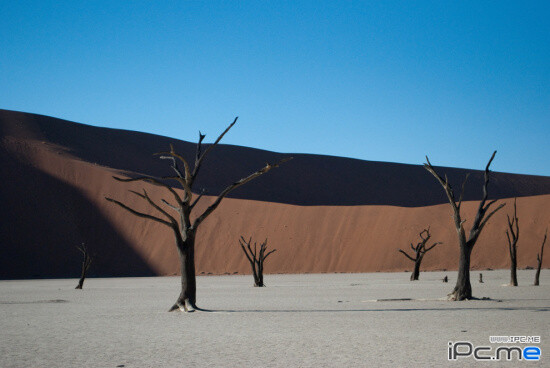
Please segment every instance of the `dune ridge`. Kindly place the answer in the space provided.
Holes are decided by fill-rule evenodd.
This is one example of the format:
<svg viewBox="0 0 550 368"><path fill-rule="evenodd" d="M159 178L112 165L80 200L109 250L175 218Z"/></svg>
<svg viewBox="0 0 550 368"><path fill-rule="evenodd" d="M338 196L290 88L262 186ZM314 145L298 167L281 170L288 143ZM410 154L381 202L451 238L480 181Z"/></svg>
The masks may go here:
<svg viewBox="0 0 550 368"><path fill-rule="evenodd" d="M2 250L0 257L0 278L78 277L80 256L75 246L84 240L97 255L90 271L91 276L138 276L178 274L178 260L170 231L159 224L133 217L104 200L105 195L116 198L140 210L151 210L126 190L145 187L157 200L166 195L154 185L140 183L124 184L111 179L113 175L136 176L140 162L120 167L109 167L88 157L100 158L99 153L87 154L83 140L90 139L89 145L104 147L104 157L113 155L111 140L97 141L95 137L73 137L79 144L71 146L71 134L81 134L73 123L55 120L55 134L47 131L47 122L36 123L37 115L0 111L2 137L0 148L1 177L10 184L2 187L0 195L6 206L1 218ZM398 200L383 204L349 205L350 200L332 201L339 204L297 205L292 199L285 203L277 198L297 187L298 196L310 181L295 173L305 164L298 158L294 168L284 171L284 167L266 175L263 182L249 192L241 192L237 198L226 198L217 210L200 227L196 253L198 274L250 273L249 266L237 242L240 235L260 241L268 237L269 248L278 248L266 264L266 273L373 272L412 270L412 263L396 250L417 241L420 230L430 225L434 241L445 242L426 255L422 270L452 270L457 268L458 247L448 204L427 202L417 206L395 205ZM521 234L518 246L518 267L536 266L536 256L546 227L550 222L550 178L496 173L494 183L502 195L511 192L518 196L518 213L521 223ZM505 234L507 214L511 209L513 195L502 199L508 205L491 219L474 250L472 261L472 269L507 268L509 262ZM128 146L137 145L149 135L93 127L111 133ZM418 193L430 190L423 187L425 178L417 179L414 169L409 177L408 194L418 201L424 197ZM220 145L221 151L235 149L243 158L234 163L245 162L247 167L259 151ZM202 173L213 186L226 184L231 181L211 177L217 168L215 156L204 166L214 168ZM474 199L464 202L466 225L472 220L477 204ZM392 170L410 169L415 165L385 164ZM198 213L214 199L207 196L199 203ZM368 177L354 183L360 188L374 179ZM291 182L277 186L278 194L270 187L270 180L280 183ZM313 188L308 200L323 196ZM361 160L334 158L339 166L342 160L350 160L352 166ZM420 166L422 175L430 182L434 181ZM340 198L351 195L345 191L335 191ZM436 184L432 182L434 193L443 193ZM162 163L153 160L151 165L165 168ZM256 193L263 190L262 200L255 199ZM327 171L334 162L326 159ZM125 160L137 160L129 153ZM543 267L550 264L547 256ZM52 139L53 134L63 138Z"/></svg>

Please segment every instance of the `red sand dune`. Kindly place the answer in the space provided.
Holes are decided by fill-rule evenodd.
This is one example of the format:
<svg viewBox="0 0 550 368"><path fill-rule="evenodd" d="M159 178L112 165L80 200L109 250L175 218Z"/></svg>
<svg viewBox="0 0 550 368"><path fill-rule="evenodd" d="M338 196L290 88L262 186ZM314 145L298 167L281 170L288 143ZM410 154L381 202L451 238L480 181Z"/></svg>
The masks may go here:
<svg viewBox="0 0 550 368"><path fill-rule="evenodd" d="M123 184L112 179L112 175L135 175L139 172L158 176L168 174L165 162L154 160L150 154L165 149L170 141L190 158L194 149L191 144L149 134L92 127L38 115L0 110L0 173L2 180L0 199L4 205L0 226L2 237L0 257L0 278L78 277L81 257L75 246L84 241L97 255L90 274L97 276L169 275L178 273L178 260L170 231L161 225L131 216L103 199L109 195L145 212L150 210L126 189L146 187L158 199L165 194L158 187L141 183ZM239 236L251 237L258 241L268 238L269 247L278 249L266 262L266 273L403 271L412 269L412 263L396 251L417 240L419 231L429 225L435 241L444 241L426 256L422 266L424 270L456 269L458 248L450 210L437 183L421 166L374 162L315 155L294 155L295 159L236 192L234 198L225 199L219 209L200 226L197 253L197 273L251 273L238 243ZM512 197L517 196L521 231L518 249L518 267L534 266L545 228L550 224L550 177L495 173L489 189L492 196L507 202L507 206L491 219L474 250L472 262L473 269L506 268L509 262L505 234L507 213L511 211ZM207 187L210 193L216 193L233 180L285 155L241 147L220 145L205 163L199 187ZM477 204L481 174L476 172L466 191L468 201L464 205L466 224L471 223ZM457 183L467 170L442 168ZM199 211L214 198L208 197L201 201ZM546 256L545 267L550 264Z"/></svg>

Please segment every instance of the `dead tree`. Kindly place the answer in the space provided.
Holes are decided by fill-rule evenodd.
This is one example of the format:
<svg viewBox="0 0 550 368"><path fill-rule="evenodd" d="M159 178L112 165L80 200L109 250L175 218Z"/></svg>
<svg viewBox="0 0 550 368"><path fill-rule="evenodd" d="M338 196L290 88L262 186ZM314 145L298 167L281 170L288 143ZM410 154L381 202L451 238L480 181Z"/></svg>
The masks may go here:
<svg viewBox="0 0 550 368"><path fill-rule="evenodd" d="M425 254L439 244L443 244L441 242L437 242L427 248L426 249L426 244L431 237L429 226L428 228L419 233L421 240L416 246L413 246L413 243L409 243L413 253L413 257L401 249L397 250L404 255L409 259L414 262L414 269L411 275L410 280L415 281L419 279L419 272L421 263L423 258Z"/></svg>
<svg viewBox="0 0 550 368"><path fill-rule="evenodd" d="M537 254L537 259L538 263L537 270L535 276L534 286L539 286L539 281L540 273L542 265L543 253L544 247L547 237L547 233L548 229L546 229L545 232L544 238L542 244L540 254Z"/></svg>
<svg viewBox="0 0 550 368"><path fill-rule="evenodd" d="M152 199L144 188L142 192L129 191L143 199L162 216L156 216L137 211L114 199L105 197L108 201L112 202L134 215L157 222L170 228L173 232L175 239L175 243L179 256L181 271L181 292L175 303L169 311L177 310L186 311L197 309L196 302L195 247L196 236L198 228L211 213L219 206L222 201L230 192L277 167L292 158L286 158L274 164L267 163L263 168L227 186L203 212L197 215L192 212L204 193L198 194L194 200L193 186L202 165L207 156L237 121L237 118L221 133L214 143L210 145L203 151L202 141L206 136L200 133L196 149L194 167L192 168L184 157L176 152L171 144L170 151L157 153L155 155L170 161L170 165L175 175L159 179L149 176L142 176L128 179L116 177L113 178L121 182L134 182L139 181L148 182L164 188L173 197L173 201L162 200L163 207ZM183 189L183 197L169 185L163 180L172 180L178 183ZM174 211L176 215L168 214L169 209Z"/></svg>
<svg viewBox="0 0 550 368"><path fill-rule="evenodd" d="M267 247L267 238L260 246L259 253L257 248L257 244L258 243L254 242L253 248L251 244L253 239L251 237L247 242L243 236L238 241L250 264L252 269L254 280L254 287L264 287L263 277L264 263L265 260L268 256L276 251L276 248L266 253Z"/></svg>
<svg viewBox="0 0 550 368"><path fill-rule="evenodd" d="M462 184L461 192L457 200L451 186L448 181L447 176L443 178L437 173L427 157L424 166L437 180L444 189L453 212L453 218L458 237L460 251L457 282L455 287L452 292L448 295L449 300L463 300L472 298L472 294L470 278L470 259L473 248L483 229L492 216L506 204L501 204L495 209L488 213L489 209L497 200L492 200L487 203L488 194L487 189L489 181L489 167L496 154L496 150L491 157L485 169L482 200L481 200L474 220L467 238L464 226L466 220L462 220L460 211L465 187L468 178L467 174Z"/></svg>
<svg viewBox="0 0 550 368"><path fill-rule="evenodd" d="M511 263L510 266L511 275L510 284L512 286L518 286L517 277L517 244L519 237L519 221L517 216L516 197L514 200L514 213L512 218L507 214L507 220L508 228L506 231L507 240Z"/></svg>
<svg viewBox="0 0 550 368"><path fill-rule="evenodd" d="M78 285L74 288L77 289L82 289L89 268L93 260L93 257L91 256L85 243L81 243L83 245L75 247L82 253L83 257L81 272L81 276L79 280Z"/></svg>

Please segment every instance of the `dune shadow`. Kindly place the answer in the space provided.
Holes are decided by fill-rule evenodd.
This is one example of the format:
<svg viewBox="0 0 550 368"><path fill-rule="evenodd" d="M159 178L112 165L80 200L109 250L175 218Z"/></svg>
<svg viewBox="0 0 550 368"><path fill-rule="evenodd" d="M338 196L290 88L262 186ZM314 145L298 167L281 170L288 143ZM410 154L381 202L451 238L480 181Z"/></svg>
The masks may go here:
<svg viewBox="0 0 550 368"><path fill-rule="evenodd" d="M76 188L56 178L29 164L21 162L0 145L0 177L7 178L3 183L0 192L0 200L4 207L0 214L0 244L2 248L0 255L0 279L61 278L76 278L80 277L82 254L75 248L84 241L95 257L87 277L156 276L152 268L133 250L132 245L125 240L99 210L94 203L87 198Z"/></svg>

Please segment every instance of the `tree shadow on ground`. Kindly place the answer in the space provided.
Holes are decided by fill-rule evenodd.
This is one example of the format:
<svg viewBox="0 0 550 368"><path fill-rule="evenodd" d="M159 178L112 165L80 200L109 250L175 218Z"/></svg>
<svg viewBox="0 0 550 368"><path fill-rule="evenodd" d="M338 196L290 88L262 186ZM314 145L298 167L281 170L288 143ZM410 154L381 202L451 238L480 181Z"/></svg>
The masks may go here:
<svg viewBox="0 0 550 368"><path fill-rule="evenodd" d="M445 307L443 308L377 308L343 309L244 309L240 310L234 309L209 309L197 308L197 311L215 313L345 313L368 312L414 312L437 311L515 311L548 312L550 311L550 307L468 307Z"/></svg>

